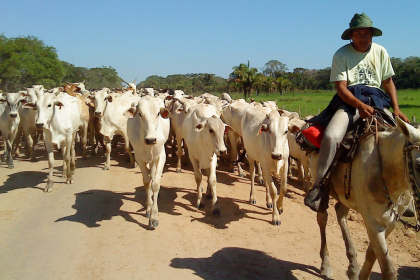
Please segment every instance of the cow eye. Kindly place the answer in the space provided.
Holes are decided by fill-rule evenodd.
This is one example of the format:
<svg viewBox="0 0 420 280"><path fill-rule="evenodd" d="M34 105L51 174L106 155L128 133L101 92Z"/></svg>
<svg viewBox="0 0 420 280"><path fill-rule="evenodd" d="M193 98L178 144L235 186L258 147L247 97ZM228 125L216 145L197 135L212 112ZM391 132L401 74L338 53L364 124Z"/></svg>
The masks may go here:
<svg viewBox="0 0 420 280"><path fill-rule="evenodd" d="M157 116L160 116L160 112L158 112Z"/></svg>
<svg viewBox="0 0 420 280"><path fill-rule="evenodd" d="M48 107L51 107L51 104L49 104Z"/></svg>
<svg viewBox="0 0 420 280"><path fill-rule="evenodd" d="M210 129L209 132L213 134L214 134L214 130L212 129Z"/></svg>
<svg viewBox="0 0 420 280"><path fill-rule="evenodd" d="M138 113L141 118L142 116L142 114L140 112Z"/></svg>
<svg viewBox="0 0 420 280"><path fill-rule="evenodd" d="M286 130L285 133L286 134L290 131Z"/></svg>

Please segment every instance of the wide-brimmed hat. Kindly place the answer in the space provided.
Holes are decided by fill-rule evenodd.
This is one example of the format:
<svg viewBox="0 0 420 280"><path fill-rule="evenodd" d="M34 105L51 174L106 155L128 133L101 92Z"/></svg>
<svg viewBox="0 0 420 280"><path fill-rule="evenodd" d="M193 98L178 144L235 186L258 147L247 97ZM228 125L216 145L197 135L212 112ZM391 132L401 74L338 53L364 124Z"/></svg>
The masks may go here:
<svg viewBox="0 0 420 280"><path fill-rule="evenodd" d="M344 40L348 40L350 39L349 34L351 30L362 28L372 28L373 30L373 36L380 36L382 35L382 31L380 29L373 27L373 23L372 21L365 13L359 14L356 13L349 24L350 27L344 31L341 37Z"/></svg>

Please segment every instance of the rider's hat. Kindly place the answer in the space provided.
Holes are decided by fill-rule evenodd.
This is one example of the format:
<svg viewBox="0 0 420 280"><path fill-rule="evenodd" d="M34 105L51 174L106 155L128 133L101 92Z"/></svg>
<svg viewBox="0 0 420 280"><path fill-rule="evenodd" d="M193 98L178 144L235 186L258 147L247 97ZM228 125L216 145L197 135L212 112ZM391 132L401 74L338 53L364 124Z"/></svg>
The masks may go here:
<svg viewBox="0 0 420 280"><path fill-rule="evenodd" d="M360 14L356 13L349 24L350 27L344 31L341 37L344 40L348 40L350 39L349 34L351 30L362 28L372 28L373 32L373 36L380 36L382 35L382 31L380 29L373 27L373 23L371 19L364 13Z"/></svg>

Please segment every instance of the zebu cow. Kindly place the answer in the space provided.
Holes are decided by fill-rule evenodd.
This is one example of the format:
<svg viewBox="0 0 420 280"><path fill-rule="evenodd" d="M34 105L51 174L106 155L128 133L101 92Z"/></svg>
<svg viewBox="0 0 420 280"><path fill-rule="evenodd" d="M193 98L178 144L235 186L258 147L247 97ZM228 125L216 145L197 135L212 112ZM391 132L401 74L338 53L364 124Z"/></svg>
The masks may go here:
<svg viewBox="0 0 420 280"><path fill-rule="evenodd" d="M19 108L19 115L21 120L19 126L19 130L23 132L24 137L26 140L26 144L27 150L26 157L31 159L31 161L36 161L35 150L34 150L37 138L37 130L35 125L36 115L36 111L32 107L28 107L24 105ZM38 96L44 94L44 90L42 86L34 86L31 88L27 88L27 92L26 101L28 103L34 103L38 100Z"/></svg>
<svg viewBox="0 0 420 280"><path fill-rule="evenodd" d="M170 126L169 119L170 115L169 111L165 108L162 100L153 97L145 96L138 102L137 106L130 108L125 114L129 117L127 125L127 131L130 142L132 144L136 160L141 170L144 184L147 192L147 203L146 216L149 217L149 226L154 227L158 226L159 221L158 212L158 206L157 201L160 188L160 181L166 160L166 155L164 145L168 138Z"/></svg>
<svg viewBox="0 0 420 280"><path fill-rule="evenodd" d="M384 132L379 132L377 144L374 135L365 136L360 142L352 163L350 182L344 179L348 165L340 162L332 172L329 186L330 194L338 200L335 209L346 247L347 256L349 260L347 275L350 279L368 279L373 266L377 259L380 265L383 279L397 279L397 274L392 262L385 238L394 230L397 222L394 207L399 209L401 215L407 206L401 207L406 199L399 199L402 195L406 195L408 190L419 195L420 191L420 129L405 123L397 117L397 128L391 128ZM366 254L365 261L361 270L358 263L356 251L351 240L346 220L350 208L360 213L364 220L370 242ZM320 254L322 259L321 268L321 274L331 278L332 274L326 242L326 228L328 216L327 211L316 214L321 233L321 247ZM311 158L311 170L316 171L318 156L314 154ZM351 195L346 200L346 192ZM343 185L348 188L345 192ZM414 181L410 182L409 178Z"/></svg>
<svg viewBox="0 0 420 280"><path fill-rule="evenodd" d="M283 198L287 188L287 177L289 150L287 139L287 134L289 130L287 117L281 117L277 110L271 110L267 108L250 106L246 109L241 123L244 143L245 148L247 152L250 165L251 181L251 188L250 199L251 203L255 203L254 186L255 169L254 168L254 161L258 161L261 165L264 181L267 191L266 200L267 198L267 207L273 208L273 213L272 220L274 225L280 225L279 211L283 213ZM278 190L273 180L273 176L281 181Z"/></svg>
<svg viewBox="0 0 420 280"><path fill-rule="evenodd" d="M182 128L184 139L189 151L189 157L193 166L198 195L197 198L197 207L201 209L204 205L202 199L202 189L200 186L202 179L201 169L207 169L208 183L207 194L212 196L212 213L216 216L220 215L219 205L217 201L216 184L216 175L217 155L226 154L227 152L223 137L225 130L230 128L226 126L217 115L217 111L214 106L207 104L198 104L190 109L183 123Z"/></svg>
<svg viewBox="0 0 420 280"><path fill-rule="evenodd" d="M48 155L49 174L47 184L43 192L51 192L53 185L54 154L53 149L53 145L57 145L57 147L62 149L63 155L63 178L66 178L66 184L73 184L73 174L76 167L75 162L74 141L77 130L83 125L83 118L80 112L79 100L65 93L61 93L56 96L51 93L43 95L40 95L36 103L28 103L27 106L36 106L37 110L36 122L36 126L43 129L44 135L44 140Z"/></svg>
<svg viewBox="0 0 420 280"><path fill-rule="evenodd" d="M69 95L76 98L77 100L77 104L79 108L80 116L82 123L80 127L79 133L81 137L82 141L82 159L87 159L86 148L88 127L90 118L89 113L89 107L88 107L86 98L79 93L76 93L75 90L77 90L80 83L75 83L73 84L69 84L63 85L65 92Z"/></svg>
<svg viewBox="0 0 420 280"><path fill-rule="evenodd" d="M133 95L129 90L121 94L109 93L107 88L97 92L96 91L92 98L95 105L95 116L100 118L100 133L104 136L104 140L106 145L106 162L102 170L109 170L110 164L111 142L115 134L123 136L125 143L125 149L130 158L131 166L135 168L135 160L131 152L129 140L127 134L127 123L128 117L123 114L130 108L133 103L137 103L139 99L138 95Z"/></svg>
<svg viewBox="0 0 420 280"><path fill-rule="evenodd" d="M4 160L7 161L8 168L12 169L14 166L12 157L13 151L12 147L13 147L19 127L20 118L18 112L19 107L22 102L24 102L25 97L20 92L16 93L7 93L2 97L0 94L0 131L3 136L5 151L4 156Z"/></svg>

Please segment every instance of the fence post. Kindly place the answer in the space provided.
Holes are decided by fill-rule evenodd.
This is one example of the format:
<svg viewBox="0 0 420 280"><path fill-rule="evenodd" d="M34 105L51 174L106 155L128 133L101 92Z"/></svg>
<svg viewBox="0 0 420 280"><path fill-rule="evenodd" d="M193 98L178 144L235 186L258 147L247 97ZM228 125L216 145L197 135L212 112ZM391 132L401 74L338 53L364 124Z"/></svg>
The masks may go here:
<svg viewBox="0 0 420 280"><path fill-rule="evenodd" d="M412 120L414 120L411 122L415 123L416 121L416 117L414 116L412 116Z"/></svg>
<svg viewBox="0 0 420 280"><path fill-rule="evenodd" d="M301 114L301 109L299 105L298 110L299 117Z"/></svg>
<svg viewBox="0 0 420 280"><path fill-rule="evenodd" d="M317 113L319 116L320 112L320 108L318 108L318 113Z"/></svg>

